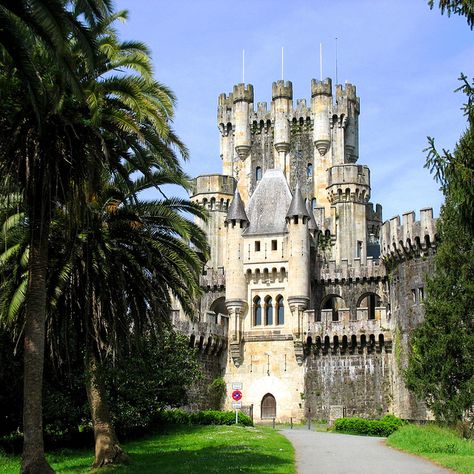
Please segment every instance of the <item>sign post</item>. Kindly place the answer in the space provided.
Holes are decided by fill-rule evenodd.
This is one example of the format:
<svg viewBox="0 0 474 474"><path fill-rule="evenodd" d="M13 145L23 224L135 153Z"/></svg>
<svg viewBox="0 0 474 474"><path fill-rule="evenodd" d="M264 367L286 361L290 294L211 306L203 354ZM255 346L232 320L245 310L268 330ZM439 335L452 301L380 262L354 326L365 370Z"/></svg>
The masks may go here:
<svg viewBox="0 0 474 474"><path fill-rule="evenodd" d="M235 408L235 423L238 424L238 410L242 405L241 401L242 397L242 384L240 383L236 383L232 384L232 386L233 390L232 394L232 398L234 401L232 404L233 408Z"/></svg>

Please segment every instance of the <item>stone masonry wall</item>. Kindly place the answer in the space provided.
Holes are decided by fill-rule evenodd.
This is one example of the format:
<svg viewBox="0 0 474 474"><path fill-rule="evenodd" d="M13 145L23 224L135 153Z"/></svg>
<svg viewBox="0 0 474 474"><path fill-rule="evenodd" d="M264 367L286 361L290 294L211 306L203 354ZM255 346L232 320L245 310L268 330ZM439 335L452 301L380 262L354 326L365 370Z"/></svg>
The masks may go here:
<svg viewBox="0 0 474 474"><path fill-rule="evenodd" d="M313 354L306 358L305 385L305 415L313 419L329 420L330 405L339 405L345 407L345 416L357 416L371 418L379 417L389 411L391 402L390 395L390 380L389 357L384 351L380 353L335 355L329 354L322 356Z"/></svg>
<svg viewBox="0 0 474 474"><path fill-rule="evenodd" d="M389 275L391 310L391 327L393 335L393 352L391 356L391 363L393 374L394 412L399 416L406 419L422 420L427 418L427 410L423 403L417 401L415 397L405 386L403 379L403 370L407 367L409 351L409 342L410 336L415 327L423 321L424 316L423 297L426 292L426 277L433 269L433 261L432 256L424 256L407 260L399 263L390 271Z"/></svg>

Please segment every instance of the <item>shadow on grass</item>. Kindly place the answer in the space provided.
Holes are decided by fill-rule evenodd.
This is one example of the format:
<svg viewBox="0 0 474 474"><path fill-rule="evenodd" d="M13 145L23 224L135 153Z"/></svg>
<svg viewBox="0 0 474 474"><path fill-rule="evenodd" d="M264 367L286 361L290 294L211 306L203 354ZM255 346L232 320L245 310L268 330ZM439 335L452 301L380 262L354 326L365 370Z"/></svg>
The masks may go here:
<svg viewBox="0 0 474 474"><path fill-rule="evenodd" d="M107 469L107 472L134 473L146 474L151 473L189 473L193 472L206 473L239 472L260 472L264 473L281 472L292 472L292 460L286 460L276 455L256 453L249 447L239 445L235 446L218 446L202 448L197 450L182 450L178 449L164 452L136 453L130 452L131 465Z"/></svg>

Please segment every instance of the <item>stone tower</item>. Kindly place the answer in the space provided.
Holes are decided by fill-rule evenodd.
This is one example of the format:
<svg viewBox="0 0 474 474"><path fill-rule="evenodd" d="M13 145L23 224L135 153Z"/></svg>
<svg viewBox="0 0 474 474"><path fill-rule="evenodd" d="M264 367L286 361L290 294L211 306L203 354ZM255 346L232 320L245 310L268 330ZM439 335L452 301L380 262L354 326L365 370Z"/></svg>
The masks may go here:
<svg viewBox="0 0 474 474"><path fill-rule="evenodd" d="M371 416L391 411L405 415L425 413L411 398L403 384L396 360L406 360L392 352L392 341L407 347L411 327L407 322L411 310L401 304L406 285L416 285L417 295L422 295L423 277L419 274L429 263L420 266L417 260L421 253L406 234L427 235L431 243L435 242L434 220L429 212L423 210L421 228L415 224L412 213L406 216L401 227L398 220L382 225L382 207L371 203L370 170L359 162L359 125L360 101L352 84L336 85L328 78L323 81L311 80L309 107L304 99L294 101L291 81L277 81L272 84L272 103L255 102L253 85L237 83L231 93L219 95L217 113L223 174L197 177L192 199L209 209L209 221L201 223L209 237L212 254L201 279L205 293L200 302L199 321L214 321L215 336L192 334L191 341L200 340L199 350L206 351L205 338L222 341L222 327L216 330L216 323L224 321L227 333L227 347L221 342L215 346L226 359L222 369L230 392L233 383L243 384L244 405L253 407L256 419L331 418L336 413ZM392 261L402 283L395 289L387 267L381 262L381 240L385 262ZM412 242L409 248L399 248L402 242ZM404 409L403 402L409 400L412 408ZM230 397L225 407L232 407Z"/></svg>

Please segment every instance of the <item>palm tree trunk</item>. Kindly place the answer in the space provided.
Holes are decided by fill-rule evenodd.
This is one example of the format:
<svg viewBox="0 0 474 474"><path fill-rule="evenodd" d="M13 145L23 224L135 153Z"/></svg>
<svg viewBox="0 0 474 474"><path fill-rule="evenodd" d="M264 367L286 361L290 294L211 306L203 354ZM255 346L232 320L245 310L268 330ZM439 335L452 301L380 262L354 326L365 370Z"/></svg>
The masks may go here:
<svg viewBox="0 0 474 474"><path fill-rule="evenodd" d="M23 424L24 440L21 473L36 474L54 473L45 458L43 436L42 407L43 374L44 358L45 333L46 283L48 260L48 249L49 217L44 218L44 214L38 211L32 213L28 285L26 299L25 332L24 339L24 383Z"/></svg>
<svg viewBox="0 0 474 474"><path fill-rule="evenodd" d="M94 350L89 348L86 357L87 370L86 383L86 389L89 402L94 430L95 444L95 459L92 466L96 468L112 464L124 464L128 463L129 459L126 453L122 450L112 423L106 395L105 386L100 372L99 365Z"/></svg>

